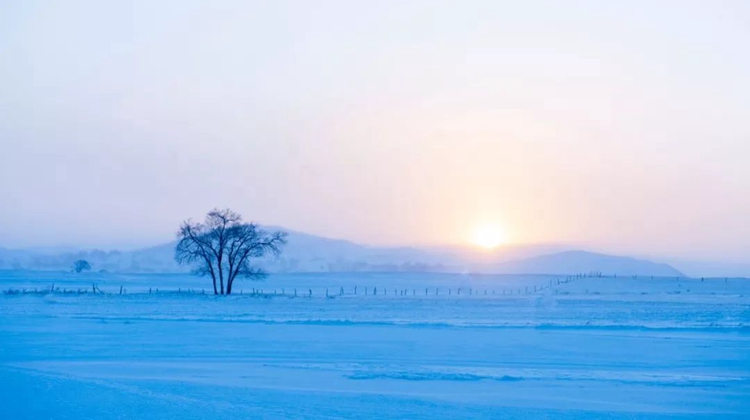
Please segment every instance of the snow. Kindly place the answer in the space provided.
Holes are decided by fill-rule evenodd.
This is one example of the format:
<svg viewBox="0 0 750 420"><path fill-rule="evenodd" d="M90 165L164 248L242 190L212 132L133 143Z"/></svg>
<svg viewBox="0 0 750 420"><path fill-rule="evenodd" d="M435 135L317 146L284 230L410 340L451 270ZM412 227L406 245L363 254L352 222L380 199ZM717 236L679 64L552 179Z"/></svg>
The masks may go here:
<svg viewBox="0 0 750 420"><path fill-rule="evenodd" d="M629 278L573 278L562 276L502 276L447 274L296 274L272 276L263 283L242 283L243 294L220 298L207 293L211 282L182 275L127 275L0 271L0 288L38 292L0 295L0 419L69 419L424 418L646 418L747 418L750 413L750 281L741 279ZM92 282L107 294L91 294ZM58 293L41 293L55 284ZM263 289L263 294L251 295L252 289Z"/></svg>

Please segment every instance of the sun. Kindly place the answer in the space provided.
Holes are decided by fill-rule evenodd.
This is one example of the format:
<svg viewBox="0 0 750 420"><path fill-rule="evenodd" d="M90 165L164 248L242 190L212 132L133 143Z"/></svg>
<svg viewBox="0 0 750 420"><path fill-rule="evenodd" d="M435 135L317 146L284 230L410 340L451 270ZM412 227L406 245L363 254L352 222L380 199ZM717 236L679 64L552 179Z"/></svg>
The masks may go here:
<svg viewBox="0 0 750 420"><path fill-rule="evenodd" d="M474 230L473 243L478 246L487 249L492 249L508 243L508 237L506 232L501 225L493 223L486 223L480 225Z"/></svg>

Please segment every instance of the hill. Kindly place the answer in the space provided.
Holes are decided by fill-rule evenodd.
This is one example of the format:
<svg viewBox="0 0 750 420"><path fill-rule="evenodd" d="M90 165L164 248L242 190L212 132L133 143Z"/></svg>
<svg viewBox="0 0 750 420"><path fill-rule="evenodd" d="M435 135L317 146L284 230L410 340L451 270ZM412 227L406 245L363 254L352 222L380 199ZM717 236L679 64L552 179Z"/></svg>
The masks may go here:
<svg viewBox="0 0 750 420"><path fill-rule="evenodd" d="M462 247L381 247L361 245L347 240L333 239L288 230L288 244L280 258L268 258L259 262L269 272L467 272L521 274L570 274L596 271L608 274L654 276L684 276L678 270L668 265L645 260L580 251L566 250L561 246L521 246L507 247L493 251L485 251ZM189 271L186 267L178 265L174 260L174 242L133 251L73 250L12 250L0 248L0 269L68 270L76 259L87 259L96 271L132 273L175 273Z"/></svg>
<svg viewBox="0 0 750 420"><path fill-rule="evenodd" d="M684 277L684 274L667 264L659 263L627 257L615 256L582 251L568 251L504 263L499 266L496 272L513 273L546 274L571 274L593 272L599 272L610 275L632 276L636 275L666 277Z"/></svg>

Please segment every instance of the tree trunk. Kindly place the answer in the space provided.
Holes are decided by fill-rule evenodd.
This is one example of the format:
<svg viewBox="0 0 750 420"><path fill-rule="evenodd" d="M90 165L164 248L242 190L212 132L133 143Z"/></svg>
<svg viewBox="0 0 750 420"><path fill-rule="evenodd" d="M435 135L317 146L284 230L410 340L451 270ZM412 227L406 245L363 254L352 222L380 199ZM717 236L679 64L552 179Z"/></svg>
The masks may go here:
<svg viewBox="0 0 750 420"><path fill-rule="evenodd" d="M233 274L231 269L227 279L227 294L231 294L234 280L235 279Z"/></svg>
<svg viewBox="0 0 750 420"><path fill-rule="evenodd" d="M225 294L223 276L223 271L221 267L221 265L220 263L218 268L219 274L220 290L222 295Z"/></svg>
<svg viewBox="0 0 750 420"><path fill-rule="evenodd" d="M230 263L228 268L227 279L227 294L231 294L233 286L234 281L237 275L237 273L234 267L234 264Z"/></svg>

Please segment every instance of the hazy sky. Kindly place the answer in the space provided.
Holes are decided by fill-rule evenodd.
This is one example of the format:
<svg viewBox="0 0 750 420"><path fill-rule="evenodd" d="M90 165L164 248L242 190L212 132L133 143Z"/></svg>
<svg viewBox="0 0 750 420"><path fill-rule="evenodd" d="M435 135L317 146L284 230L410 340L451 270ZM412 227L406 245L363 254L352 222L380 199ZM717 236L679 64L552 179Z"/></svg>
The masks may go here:
<svg viewBox="0 0 750 420"><path fill-rule="evenodd" d="M231 207L254 221L373 244L429 244L466 243L477 223L497 223L518 243L568 242L616 252L740 260L750 258L750 3L746 1L267 1L0 1L0 246L17 247L68 244L109 247L157 244L171 239L181 219L200 216L213 207Z"/></svg>

